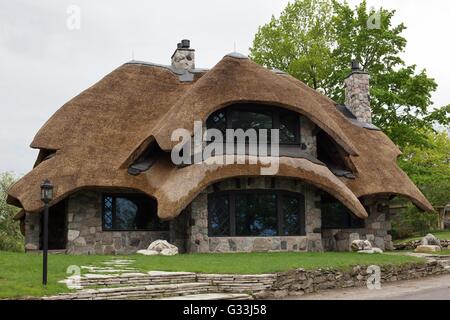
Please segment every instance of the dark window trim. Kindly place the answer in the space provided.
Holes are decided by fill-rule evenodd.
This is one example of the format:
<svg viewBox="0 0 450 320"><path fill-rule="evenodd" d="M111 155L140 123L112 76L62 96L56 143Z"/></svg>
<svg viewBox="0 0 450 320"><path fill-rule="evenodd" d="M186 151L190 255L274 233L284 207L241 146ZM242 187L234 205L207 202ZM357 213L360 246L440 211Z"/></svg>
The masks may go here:
<svg viewBox="0 0 450 320"><path fill-rule="evenodd" d="M102 208L101 212L102 228L102 232L169 232L169 230L141 229L115 229L114 227L111 229L105 229L104 227L105 205L104 207L105 198L109 197L113 197L112 206L112 220L114 223L116 212L116 208L115 198L121 197L125 198L129 198L148 197L147 195L143 194L135 193L103 193L102 196L102 200L101 204ZM157 218L159 218L156 211Z"/></svg>
<svg viewBox="0 0 450 320"><path fill-rule="evenodd" d="M305 207L305 198L303 194L296 192L278 189L246 189L242 190L226 190L213 192L208 194L208 237L226 238L233 237L238 238L251 237L256 238L285 237L295 237L306 236ZM246 193L271 194L275 193L277 201L277 235L273 236L242 236L236 235L236 220L235 199L237 193L241 194ZM212 230L210 214L210 199L215 196L220 196L223 195L227 195L229 204L230 234L228 235L212 235ZM299 210L298 214L299 222L299 234L291 235L283 235L284 225L282 207L283 202L282 200L283 196L297 197L299 200Z"/></svg>
<svg viewBox="0 0 450 320"><path fill-rule="evenodd" d="M272 116L272 129L280 129L280 113L291 113L296 115L295 119L297 128L295 132L295 142L287 143L280 143L279 146L285 145L289 146L301 144L301 126L300 119L301 115L294 111L281 107L265 105L255 104L247 104L245 103L241 104L234 104L215 111L207 117L206 121L214 114L218 112L225 112L226 129L232 129L232 111L238 111L255 112L271 114Z"/></svg>

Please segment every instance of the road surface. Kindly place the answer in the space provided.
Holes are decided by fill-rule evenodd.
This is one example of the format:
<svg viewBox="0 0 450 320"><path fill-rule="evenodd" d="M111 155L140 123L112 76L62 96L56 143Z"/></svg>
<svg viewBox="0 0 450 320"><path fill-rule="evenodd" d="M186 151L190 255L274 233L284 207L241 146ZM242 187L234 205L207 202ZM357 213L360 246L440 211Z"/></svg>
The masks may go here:
<svg viewBox="0 0 450 320"><path fill-rule="evenodd" d="M286 300L450 300L450 275L431 277L415 280L402 281L391 283L382 283L380 290L370 290L366 288L349 288L345 289L331 290L300 296L287 297Z"/></svg>

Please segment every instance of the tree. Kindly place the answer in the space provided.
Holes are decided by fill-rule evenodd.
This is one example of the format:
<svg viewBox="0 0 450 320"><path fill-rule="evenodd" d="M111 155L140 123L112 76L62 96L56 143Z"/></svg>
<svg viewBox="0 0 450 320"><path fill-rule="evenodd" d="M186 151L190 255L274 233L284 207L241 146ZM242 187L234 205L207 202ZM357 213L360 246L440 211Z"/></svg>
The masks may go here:
<svg viewBox="0 0 450 320"><path fill-rule="evenodd" d="M344 103L343 81L350 72L350 61L355 58L360 61L363 69L371 74L371 101L373 112L373 122L382 129L401 148L409 145L426 146L428 138L423 134L437 124L449 125L450 105L432 111L431 95L437 88L436 82L428 77L425 70L418 71L415 65L407 66L400 56L404 50L407 42L401 34L406 28L404 24L393 25L391 21L396 11L368 9L364 0L353 10L346 2L342 3L335 0L297 0L286 7L278 19L273 16L269 23L259 28L249 52L253 60L265 66L282 70L301 80L313 88L321 91L339 103ZM380 16L379 28L369 28L368 23L371 17Z"/></svg>
<svg viewBox="0 0 450 320"><path fill-rule="evenodd" d="M14 215L18 212L17 208L6 203L7 191L10 186L14 183L15 179L13 175L9 173L0 174L0 250L9 251L23 251L23 237L20 231L19 223L13 220Z"/></svg>
<svg viewBox="0 0 450 320"><path fill-rule="evenodd" d="M444 206L450 202L450 139L447 132L442 132L436 133L429 131L424 133L428 144L428 148L421 148L417 146L409 146L404 148L403 153L399 160L399 165L419 187L434 206Z"/></svg>

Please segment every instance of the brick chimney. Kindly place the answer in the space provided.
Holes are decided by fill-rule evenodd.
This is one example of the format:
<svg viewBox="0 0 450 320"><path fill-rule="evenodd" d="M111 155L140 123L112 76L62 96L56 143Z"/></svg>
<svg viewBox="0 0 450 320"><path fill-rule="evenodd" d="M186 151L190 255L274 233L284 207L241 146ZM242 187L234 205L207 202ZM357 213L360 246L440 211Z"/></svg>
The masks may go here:
<svg viewBox="0 0 450 320"><path fill-rule="evenodd" d="M345 103L358 120L364 122L368 123L372 123L372 112L370 104L370 87L369 85L370 75L366 72L362 70L358 61L353 59L352 64L352 71L350 75L346 78L344 82L345 88Z"/></svg>
<svg viewBox="0 0 450 320"><path fill-rule="evenodd" d="M195 50L190 48L190 40L185 39L178 43L177 48L171 58L172 62L171 63L172 67L176 69L186 70L195 69Z"/></svg>

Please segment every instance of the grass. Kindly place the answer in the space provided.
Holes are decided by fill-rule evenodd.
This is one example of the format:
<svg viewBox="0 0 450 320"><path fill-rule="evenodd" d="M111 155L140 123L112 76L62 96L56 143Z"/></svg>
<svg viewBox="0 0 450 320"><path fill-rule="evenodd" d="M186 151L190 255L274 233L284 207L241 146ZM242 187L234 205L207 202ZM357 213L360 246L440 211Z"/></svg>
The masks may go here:
<svg viewBox="0 0 450 320"><path fill-rule="evenodd" d="M41 284L42 262L42 256L34 254L0 252L0 298L10 298L28 296L37 296L50 295L70 291L63 285L56 282L65 278L67 267L71 265L100 265L107 260L124 258L136 260L132 266L142 271L158 270L171 271L186 271L210 273L227 273L250 274L270 273L299 268L311 269L326 268L347 269L354 265L397 265L424 261L423 259L396 254L366 255L351 252L339 253L330 252L324 253L246 253L224 254L184 254L171 257L134 255L126 256L95 256L49 255L49 276L47 288L43 289Z"/></svg>
<svg viewBox="0 0 450 320"><path fill-rule="evenodd" d="M438 238L441 239L446 239L444 240L450 239L450 230L443 230L445 231L440 231L430 232ZM424 237L418 236L414 236L416 237L412 237L403 239L398 239L393 242L397 244L399 243L408 242L414 240L419 240L423 238Z"/></svg>

